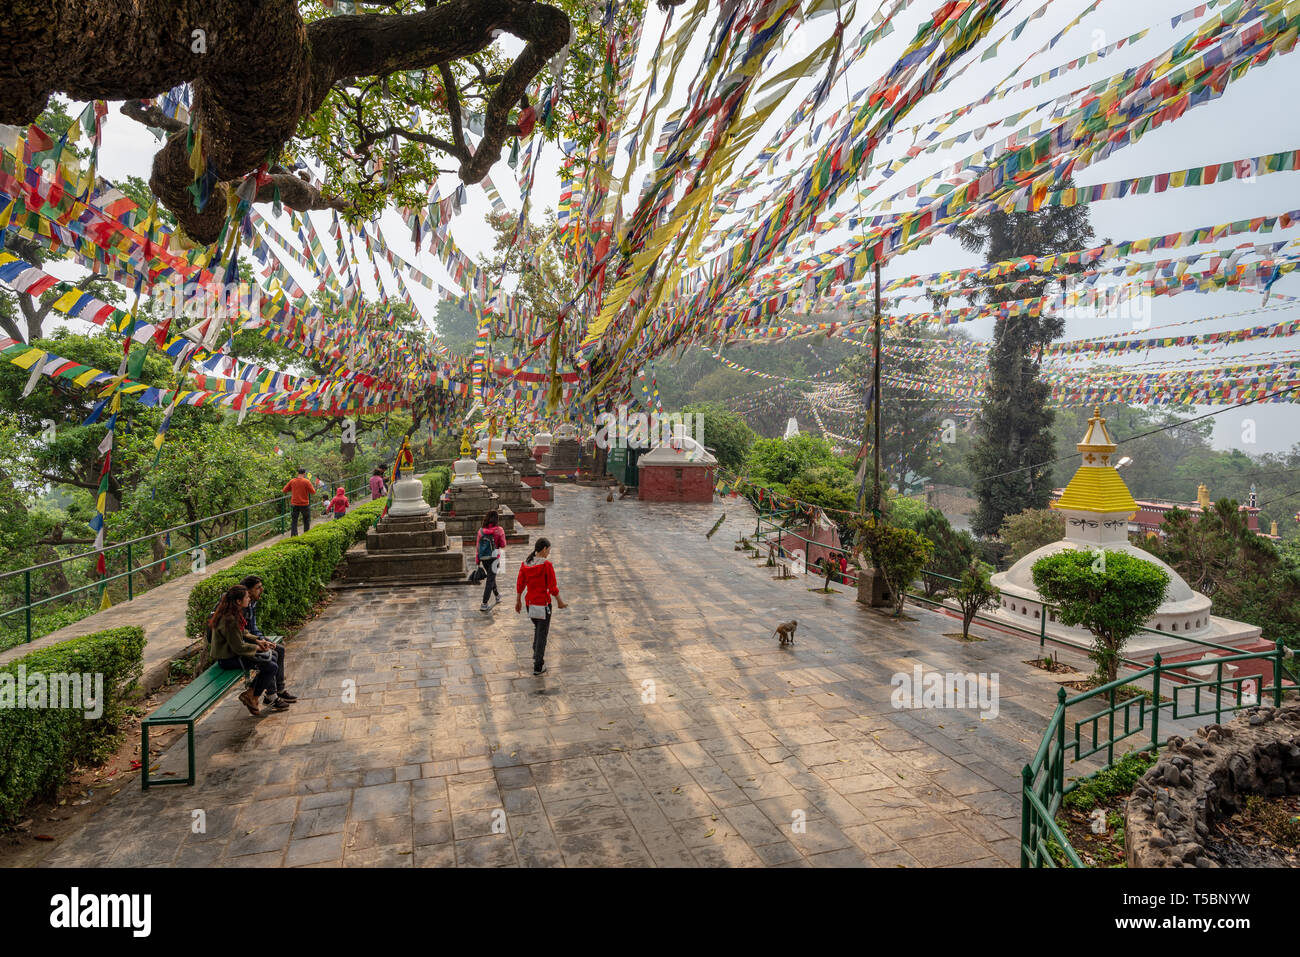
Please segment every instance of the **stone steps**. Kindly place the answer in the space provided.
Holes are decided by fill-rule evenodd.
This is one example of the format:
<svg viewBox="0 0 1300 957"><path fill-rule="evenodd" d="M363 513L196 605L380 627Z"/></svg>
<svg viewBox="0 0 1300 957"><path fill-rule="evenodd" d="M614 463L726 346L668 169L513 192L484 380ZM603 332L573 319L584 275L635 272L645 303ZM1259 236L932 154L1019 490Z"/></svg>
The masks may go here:
<svg viewBox="0 0 1300 957"><path fill-rule="evenodd" d="M420 549L375 551L367 552L365 545L359 544L348 551L346 558L346 571L340 587L364 587L391 584L464 584L467 575L465 557L460 547L445 547L441 550ZM459 540L452 540L459 546Z"/></svg>

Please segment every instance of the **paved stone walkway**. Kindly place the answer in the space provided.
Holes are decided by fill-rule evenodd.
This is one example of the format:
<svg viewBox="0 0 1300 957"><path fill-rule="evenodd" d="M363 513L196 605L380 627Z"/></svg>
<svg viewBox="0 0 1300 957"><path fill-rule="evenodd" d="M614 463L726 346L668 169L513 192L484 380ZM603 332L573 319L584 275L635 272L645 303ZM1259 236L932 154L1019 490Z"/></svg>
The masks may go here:
<svg viewBox="0 0 1300 957"><path fill-rule="evenodd" d="M604 491L559 485L545 528L568 609L555 614L545 677L530 675L531 625L512 608L519 549L508 556L503 603L487 616L478 612L479 589L422 587L345 591L290 644L289 685L302 699L286 714L251 718L231 694L198 726L198 785L121 792L83 829L50 849L48 865L779 866L1009 865L1018 862L1019 771L1039 741L1058 688L1046 674L1021 663L1035 652L1021 639L989 632L986 642L962 643L942 635L960 628L943 615L909 606L910 621L893 621L841 594L809 592L810 579L782 581L732 548L737 534L753 530L744 504L668 505L605 500ZM998 716L985 719L975 710L898 710L891 705L891 676L924 671L998 673ZM770 635L776 620L799 619L796 644L782 649ZM183 770L184 740L162 757L161 770ZM723 510L730 516L711 540L704 535ZM349 682L356 687L355 704L342 700Z"/></svg>

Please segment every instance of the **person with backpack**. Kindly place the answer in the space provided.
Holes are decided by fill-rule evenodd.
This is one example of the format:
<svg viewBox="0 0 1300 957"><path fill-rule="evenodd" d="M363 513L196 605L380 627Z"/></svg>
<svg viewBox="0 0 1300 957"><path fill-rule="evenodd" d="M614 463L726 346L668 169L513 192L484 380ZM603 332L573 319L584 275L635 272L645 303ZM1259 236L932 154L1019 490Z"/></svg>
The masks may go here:
<svg viewBox="0 0 1300 957"><path fill-rule="evenodd" d="M248 632L245 625L245 612L251 600L247 588L241 585L233 585L223 596L207 623L210 655L222 669L231 670L240 668L258 671L254 683L239 695L240 702L255 716L260 714L263 695L273 711L288 710L289 702L277 695L278 672L273 651L273 644Z"/></svg>
<svg viewBox="0 0 1300 957"><path fill-rule="evenodd" d="M499 522L499 514L497 510L490 510L485 516L476 538L476 558L485 580L481 611L485 613L501 601L496 578L503 564L506 541L505 533ZM493 599L489 605L489 597Z"/></svg>
<svg viewBox="0 0 1300 957"><path fill-rule="evenodd" d="M546 673L544 658L552 611L551 600L552 596L560 609L566 608L566 604L560 596L554 568L549 560L550 541L543 537L536 541L532 552L520 567L517 582L516 612L521 612L526 598L528 613L534 624L533 654L534 662L534 677Z"/></svg>
<svg viewBox="0 0 1300 957"><path fill-rule="evenodd" d="M377 500L383 498L387 493L387 488L380 468L376 468L369 479L369 486L373 500Z"/></svg>
<svg viewBox="0 0 1300 957"><path fill-rule="evenodd" d="M345 515L350 504L343 487L338 487L335 496L329 501L329 509L334 519L342 518Z"/></svg>

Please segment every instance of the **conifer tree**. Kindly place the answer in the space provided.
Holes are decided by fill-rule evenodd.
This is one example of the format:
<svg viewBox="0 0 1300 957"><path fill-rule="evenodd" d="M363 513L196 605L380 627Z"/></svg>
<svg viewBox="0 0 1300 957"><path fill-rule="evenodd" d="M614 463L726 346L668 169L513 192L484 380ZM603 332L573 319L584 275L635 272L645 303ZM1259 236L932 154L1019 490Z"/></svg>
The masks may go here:
<svg viewBox="0 0 1300 957"><path fill-rule="evenodd" d="M1046 507L1052 487L1053 413L1047 406L1051 389L1040 377L1043 348L1063 333L1064 319L1044 311L1038 315L1022 312L997 321L988 360L989 366L984 399L976 423L977 438L969 459L978 505L972 519L972 529L981 536L995 535L1006 517L1030 508ZM1012 213L997 211L961 227L957 235L966 250L982 253L989 263L1030 255L1043 257L1087 248L1093 237L1086 205ZM1080 271L1079 264L1059 266L1049 271L1035 269L1015 271L1015 278L1036 280L1003 288L969 289L970 298L993 304L1042 296L1060 287L1060 274Z"/></svg>

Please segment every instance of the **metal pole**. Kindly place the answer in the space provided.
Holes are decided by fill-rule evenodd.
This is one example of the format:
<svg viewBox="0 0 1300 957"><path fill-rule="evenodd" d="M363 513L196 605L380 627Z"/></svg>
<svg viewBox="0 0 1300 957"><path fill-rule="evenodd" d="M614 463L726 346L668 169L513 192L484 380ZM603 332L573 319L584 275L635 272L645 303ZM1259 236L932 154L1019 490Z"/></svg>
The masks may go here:
<svg viewBox="0 0 1300 957"><path fill-rule="evenodd" d="M881 368L882 361L881 348L881 292L880 265L878 260L874 268L875 287L874 294L875 319L874 326L874 352L875 358L873 376L873 424L874 446L874 476L872 509L875 520L879 522L881 514Z"/></svg>

